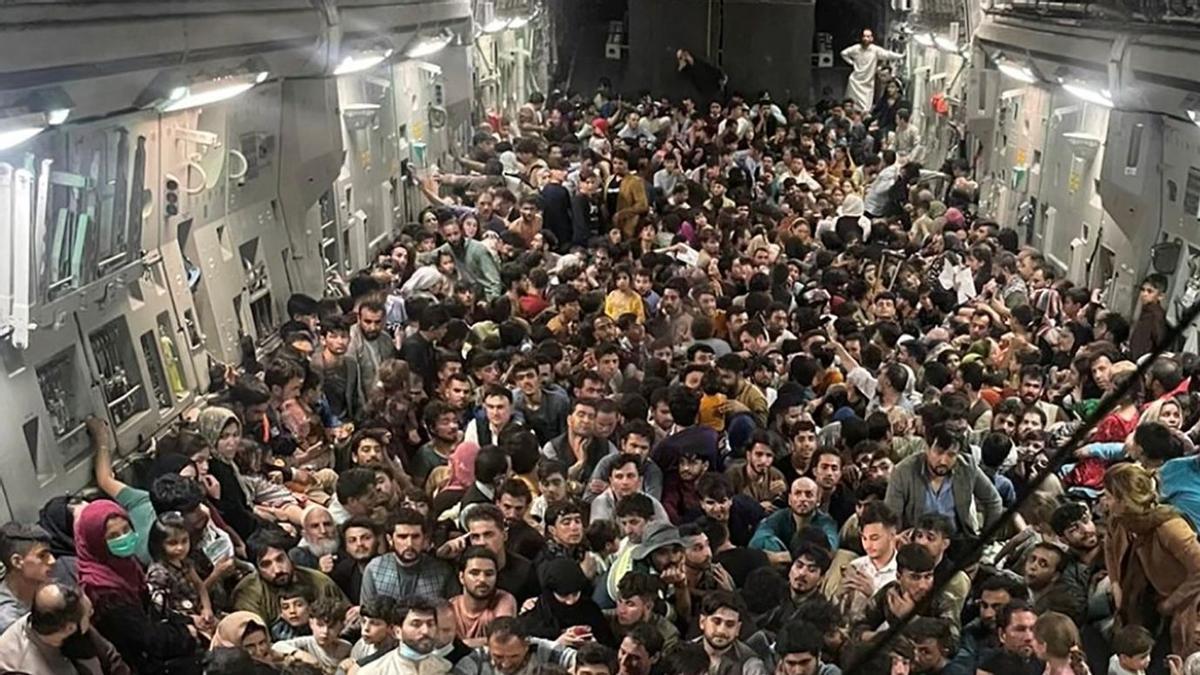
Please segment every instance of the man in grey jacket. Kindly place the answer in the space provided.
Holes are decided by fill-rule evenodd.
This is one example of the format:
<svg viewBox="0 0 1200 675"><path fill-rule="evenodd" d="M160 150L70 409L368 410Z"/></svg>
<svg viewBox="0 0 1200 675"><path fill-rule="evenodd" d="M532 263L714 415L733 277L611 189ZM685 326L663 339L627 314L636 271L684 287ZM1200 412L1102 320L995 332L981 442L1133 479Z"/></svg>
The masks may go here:
<svg viewBox="0 0 1200 675"><path fill-rule="evenodd" d="M956 538L977 538L981 532L999 519L1003 510L1001 500L992 482L975 463L964 438L945 423L933 427L929 448L923 453L910 456L894 466L884 501L901 519L903 528L912 528L923 514L934 512L946 516L955 527Z"/></svg>

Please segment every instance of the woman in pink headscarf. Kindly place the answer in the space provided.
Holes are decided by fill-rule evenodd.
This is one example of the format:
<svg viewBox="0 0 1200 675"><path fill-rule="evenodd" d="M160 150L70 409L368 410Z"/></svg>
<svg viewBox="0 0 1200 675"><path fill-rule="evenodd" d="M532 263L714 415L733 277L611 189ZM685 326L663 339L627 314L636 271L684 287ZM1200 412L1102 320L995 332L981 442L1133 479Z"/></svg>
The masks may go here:
<svg viewBox="0 0 1200 675"><path fill-rule="evenodd" d="M188 618L169 610L152 613L143 570L135 555L138 540L127 512L115 502L100 500L87 505L76 518L74 529L80 587L93 603L95 612L92 623L113 645L134 671L144 675L167 673L187 675L200 672L196 638L197 630Z"/></svg>
<svg viewBox="0 0 1200 675"><path fill-rule="evenodd" d="M449 458L448 465L450 472L450 477L448 481L434 497L434 513L441 513L458 503L469 488L475 483L475 460L480 450L480 445L473 443L464 442L459 444Z"/></svg>

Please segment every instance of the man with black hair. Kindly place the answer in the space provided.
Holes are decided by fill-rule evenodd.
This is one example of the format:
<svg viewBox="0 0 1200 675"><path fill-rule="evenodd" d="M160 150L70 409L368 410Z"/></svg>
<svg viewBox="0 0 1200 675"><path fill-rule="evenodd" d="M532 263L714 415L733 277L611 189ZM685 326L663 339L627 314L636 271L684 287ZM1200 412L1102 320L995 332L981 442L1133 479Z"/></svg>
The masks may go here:
<svg viewBox="0 0 1200 675"><path fill-rule="evenodd" d="M733 544L729 539L729 533L725 523L711 518L706 515L692 523L705 534L712 552L712 561L728 572L733 581L735 587L741 587L747 576L756 569L770 565L769 559L763 551Z"/></svg>
<svg viewBox="0 0 1200 675"><path fill-rule="evenodd" d="M702 644L710 660L709 674L714 675L767 675L767 668L754 650L738 639L743 621L744 605L731 591L718 590L706 595L699 609L699 621L701 636L692 641Z"/></svg>
<svg viewBox="0 0 1200 675"><path fill-rule="evenodd" d="M671 389L668 395L668 405L678 430L657 444L651 452L651 458L663 471L663 495L662 502L675 523L681 522L679 509L672 511L673 506L683 502L683 482L680 475L680 461L685 450L693 456L704 458L708 463L708 469L718 471L722 469L717 448L718 435L713 429L696 424L700 407L699 398L685 388L677 386Z"/></svg>
<svg viewBox="0 0 1200 675"><path fill-rule="evenodd" d="M953 430L947 422L934 427L930 436L931 442L926 452L905 458L894 467L890 477L885 502L901 518L902 528L912 527L921 516L929 511L949 518L952 527L960 537L973 539L999 519L1002 513L1001 499L991 480L974 463L965 439ZM977 520L977 513L982 515L982 521Z"/></svg>
<svg viewBox="0 0 1200 675"><path fill-rule="evenodd" d="M398 355L402 359L408 363L411 372L421 377L424 388L428 394L432 394L438 382L437 375L437 344L445 334L447 325L450 319L449 313L444 305L435 303L427 306L418 318L418 330L406 337Z"/></svg>
<svg viewBox="0 0 1200 675"><path fill-rule="evenodd" d="M457 637L470 647L481 646L485 641L486 626L497 618L504 616L515 616L518 608L515 598L507 592L497 587L498 563L496 556L490 549L482 546L470 546L459 557L458 579L464 592L449 600L454 614Z"/></svg>
<svg viewBox="0 0 1200 675"><path fill-rule="evenodd" d="M295 588L303 588L308 596L314 598L328 598L345 601L345 595L330 578L317 570L296 566L287 554L295 542L281 530L264 528L255 533L246 543L249 558L255 565L256 571L242 579L233 590L232 602L234 609L255 612L269 624L274 623L280 614L280 595Z"/></svg>
<svg viewBox="0 0 1200 675"><path fill-rule="evenodd" d="M564 669L573 668L577 654L575 649L556 642L535 637L530 635L525 620L517 617L501 617L491 622L487 628L486 642L457 662L455 670L456 675L536 675L545 666L557 666Z"/></svg>
<svg viewBox="0 0 1200 675"><path fill-rule="evenodd" d="M478 505L463 516L463 522L466 530L465 539L472 546L483 546L494 554L498 562L497 588L510 592L520 603L539 594L540 590L536 572L531 561L507 546L509 536L505 517L499 508L493 505Z"/></svg>
<svg viewBox="0 0 1200 675"><path fill-rule="evenodd" d="M1135 360L1159 347L1164 345L1164 341L1169 329L1163 304L1168 286L1168 279L1164 274L1154 273L1147 276L1142 282L1139 295L1140 312L1129 337L1129 356Z"/></svg>
<svg viewBox="0 0 1200 675"><path fill-rule="evenodd" d="M1036 655L1035 640L1035 626L1039 617L1031 605L1023 600L1013 600L999 615L997 622L998 635L1000 644L999 648L981 656L977 664L976 675L1042 675L1045 665Z"/></svg>
<svg viewBox="0 0 1200 675"><path fill-rule="evenodd" d="M809 542L803 542L796 547L794 559L788 568L788 581L790 592L784 602L794 611L805 603L817 598L823 598L821 588L832 563L832 558L829 550Z"/></svg>
<svg viewBox="0 0 1200 675"><path fill-rule="evenodd" d="M668 514L659 501L643 491L645 465L641 455L630 453L619 453L615 460L608 463L609 473L605 478L608 487L590 503L590 520L614 520L617 504L622 499L634 494L644 494L650 499L654 509L654 518L665 522L669 520Z"/></svg>
<svg viewBox="0 0 1200 675"><path fill-rule="evenodd" d="M680 639L680 632L674 623L657 611L660 594L663 590L663 585L657 577L645 571L631 571L623 576L617 585L617 596L615 600L615 608L603 610L617 638L626 636L639 626L644 626L649 628L660 637L659 643L668 649L674 647Z"/></svg>
<svg viewBox="0 0 1200 675"><path fill-rule="evenodd" d="M650 625L639 624L633 626L621 640L617 655L618 670L616 675L652 675L661 659L665 649L669 648L665 643L663 634Z"/></svg>
<svg viewBox="0 0 1200 675"><path fill-rule="evenodd" d="M738 412L739 406L753 415L759 428L765 428L767 423L768 404L765 396L759 388L744 377L746 366L745 360L736 354L727 354L717 359L716 368L718 378L731 406L727 415Z"/></svg>
<svg viewBox="0 0 1200 675"><path fill-rule="evenodd" d="M823 662L822 658L825 642L822 634L818 627L806 622L797 621L788 623L777 633L770 663L775 665L774 672L778 675L835 675L840 672L835 665Z"/></svg>
<svg viewBox="0 0 1200 675"><path fill-rule="evenodd" d="M420 513L412 509L402 508L391 517L388 529L390 535L391 553L377 557L369 563L364 571L360 597L361 602L368 602L378 595L403 598L416 594L436 598L446 598L455 594L456 586L453 569L445 562L436 558L427 552L427 544L430 533L429 521Z"/></svg>
<svg viewBox="0 0 1200 675"><path fill-rule="evenodd" d="M1007 575L997 574L986 579L981 585L977 604L979 615L962 627L961 654L973 666L981 655L999 647L998 620L1004 609L1014 600L1028 601L1028 590L1019 582Z"/></svg>
<svg viewBox="0 0 1200 675"><path fill-rule="evenodd" d="M357 675L395 675L401 673L425 675L445 675L451 671L452 664L436 652L439 621L437 607L432 600L420 595L406 594L397 602L391 622L400 646L359 669Z"/></svg>
<svg viewBox="0 0 1200 675"><path fill-rule="evenodd" d="M5 575L0 584L0 634L29 611L35 595L40 588L51 580L51 572L56 560L49 547L50 536L39 526L10 522L0 528L0 563L4 565Z"/></svg>
<svg viewBox="0 0 1200 675"><path fill-rule="evenodd" d="M336 314L322 322L321 329L323 338L321 348L310 359L309 364L321 378L322 391L332 414L339 419L346 419L349 415L349 394L357 388L358 369L351 367L351 361L347 356L349 346L351 325L344 315Z"/></svg>
<svg viewBox="0 0 1200 675"><path fill-rule="evenodd" d="M337 480L334 498L328 507L336 523L341 525L353 517L365 517L378 521L383 514L381 508L383 499L376 486L375 472L369 467L354 467L341 472Z"/></svg>
<svg viewBox="0 0 1200 675"><path fill-rule="evenodd" d="M869 640L888 626L895 625L915 611L920 611L919 616L940 617L950 621L957 636L959 617L952 607L937 597L928 602L924 602L933 587L935 559L926 549L918 544L910 543L900 547L897 553L897 570L896 580L880 589L868 605L865 616L855 624L852 634L856 639Z"/></svg>
<svg viewBox="0 0 1200 675"><path fill-rule="evenodd" d="M958 648L953 632L953 627L947 622L941 619L920 616L916 618L906 627L904 634L912 643L914 672L929 675L973 675L965 661L955 658Z"/></svg>
<svg viewBox="0 0 1200 675"><path fill-rule="evenodd" d="M379 366L388 359L395 358L397 353L393 337L386 329L385 322L386 309L382 301L374 298L369 298L359 303L357 310L357 321L351 329L347 352L347 356L351 361L350 367L354 370L353 379L357 386L349 391L349 409L351 416L355 416L366 409L367 395L376 382L376 376Z"/></svg>
<svg viewBox="0 0 1200 675"><path fill-rule="evenodd" d="M547 387L542 383L537 362L532 359L523 358L515 361L511 370L512 379L516 385L513 403L514 408L522 414L525 422L536 435L539 442L544 444L566 431L566 421L571 408L569 398L560 387Z"/></svg>
<svg viewBox="0 0 1200 675"><path fill-rule="evenodd" d="M596 407L597 399L576 398L571 403L566 421L566 431L548 442L540 449L543 457L560 461L568 467L568 477L577 480L583 480L591 475L600 458L615 452L615 447L605 439L598 438L595 433Z"/></svg>

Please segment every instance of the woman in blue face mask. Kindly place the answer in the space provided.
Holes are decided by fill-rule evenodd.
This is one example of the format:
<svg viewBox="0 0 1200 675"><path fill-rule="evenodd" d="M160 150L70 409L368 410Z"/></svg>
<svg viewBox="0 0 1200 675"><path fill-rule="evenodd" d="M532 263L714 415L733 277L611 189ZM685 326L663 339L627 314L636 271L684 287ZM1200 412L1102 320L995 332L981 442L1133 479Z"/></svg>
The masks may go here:
<svg viewBox="0 0 1200 675"><path fill-rule="evenodd" d="M91 625L108 639L135 672L147 674L171 672L186 675L200 672L195 628L187 617L167 609L151 608L143 570L135 556L138 540L127 512L115 502L101 500L88 504L77 517L74 529L80 586L92 602L95 612Z"/></svg>

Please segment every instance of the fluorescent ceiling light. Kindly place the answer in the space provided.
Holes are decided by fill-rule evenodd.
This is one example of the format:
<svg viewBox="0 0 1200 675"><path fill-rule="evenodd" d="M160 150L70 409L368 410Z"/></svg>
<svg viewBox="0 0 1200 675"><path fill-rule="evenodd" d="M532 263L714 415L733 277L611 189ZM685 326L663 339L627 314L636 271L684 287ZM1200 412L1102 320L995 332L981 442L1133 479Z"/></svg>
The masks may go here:
<svg viewBox="0 0 1200 675"><path fill-rule="evenodd" d="M454 34L448 31L444 31L435 35L418 39L414 44L407 49L405 53L408 58L421 58L429 56L442 50L452 42L454 38Z"/></svg>
<svg viewBox="0 0 1200 675"><path fill-rule="evenodd" d="M523 17L519 17L513 18L508 22L508 29L519 29L525 27L530 21L529 17L521 16Z"/></svg>
<svg viewBox="0 0 1200 675"><path fill-rule="evenodd" d="M0 130L0 150L6 150L19 145L31 139L39 134L46 129L46 126L28 126L26 127L21 127L10 130Z"/></svg>
<svg viewBox="0 0 1200 675"><path fill-rule="evenodd" d="M482 29L484 33L497 33L504 30L509 27L510 20L499 17L495 17L490 21L483 25Z"/></svg>
<svg viewBox="0 0 1200 675"><path fill-rule="evenodd" d="M1187 113L1192 122L1200 126L1200 110L1188 110Z"/></svg>
<svg viewBox="0 0 1200 675"><path fill-rule="evenodd" d="M1064 90L1081 100L1108 108L1114 107L1114 103L1108 90L1097 90L1082 84L1074 83L1063 83L1062 86Z"/></svg>
<svg viewBox="0 0 1200 675"><path fill-rule="evenodd" d="M933 39L937 47L945 52L954 53L959 53L960 49L959 44L954 40L946 36L936 35Z"/></svg>
<svg viewBox="0 0 1200 675"><path fill-rule="evenodd" d="M347 113L374 112L380 109L380 104L368 103L351 103L341 106L342 112Z"/></svg>
<svg viewBox="0 0 1200 675"><path fill-rule="evenodd" d="M64 108L53 110L47 113L47 120L49 125L54 126L63 124L68 118L71 112L71 108Z"/></svg>
<svg viewBox="0 0 1200 675"><path fill-rule="evenodd" d="M917 33L913 35L913 39L920 45L924 47L930 48L935 46L935 42L933 37L930 33L924 32L926 33Z"/></svg>
<svg viewBox="0 0 1200 675"><path fill-rule="evenodd" d="M212 104L238 96L266 80L268 75L265 71L254 74L239 75L214 79L203 83L177 87L171 91L168 100L161 109L162 112L172 112Z"/></svg>
<svg viewBox="0 0 1200 675"><path fill-rule="evenodd" d="M1031 68L1024 66L1005 60L1000 60L997 65L1000 72L1009 77L1016 80L1027 83L1034 83L1038 81L1038 78Z"/></svg>
<svg viewBox="0 0 1200 675"><path fill-rule="evenodd" d="M356 55L347 56L335 69L333 73L335 76L339 76L363 71L374 67L386 60L393 53L391 49L380 51L363 52Z"/></svg>

